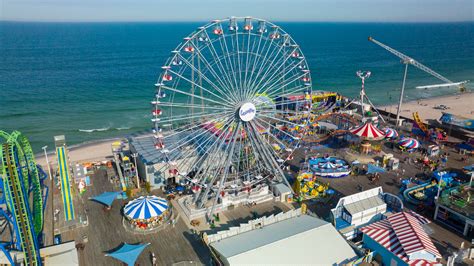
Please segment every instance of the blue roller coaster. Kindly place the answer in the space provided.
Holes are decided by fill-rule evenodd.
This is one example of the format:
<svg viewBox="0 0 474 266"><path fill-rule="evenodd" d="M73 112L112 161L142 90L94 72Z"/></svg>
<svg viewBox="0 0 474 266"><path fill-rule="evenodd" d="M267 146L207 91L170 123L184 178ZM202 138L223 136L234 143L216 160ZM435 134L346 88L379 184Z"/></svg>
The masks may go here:
<svg viewBox="0 0 474 266"><path fill-rule="evenodd" d="M24 256L23 264L28 265L42 265L39 250L40 245L42 241L42 235L44 220L43 216L48 193L48 188L44 186L43 182L46 177L45 173L40 166L36 164L33 151L27 138L19 132L15 131L10 134L0 130L0 136L3 140L0 150L0 175L1 179L0 186L1 193L0 200L0 217L8 222L2 232L10 232L9 239L5 236L6 241L0 242L0 248L4 253L11 265L16 265L20 262L10 254L13 251L23 252Z"/></svg>

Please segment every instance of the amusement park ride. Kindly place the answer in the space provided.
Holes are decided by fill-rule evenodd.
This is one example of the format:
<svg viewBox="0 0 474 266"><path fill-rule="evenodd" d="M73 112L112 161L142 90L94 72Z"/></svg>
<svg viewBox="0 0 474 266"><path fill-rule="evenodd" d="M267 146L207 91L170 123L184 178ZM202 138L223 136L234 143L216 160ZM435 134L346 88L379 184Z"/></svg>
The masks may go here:
<svg viewBox="0 0 474 266"><path fill-rule="evenodd" d="M26 137L16 130L11 135L0 130L0 137L4 139L0 152L1 161L0 174L2 180L0 187L2 191L2 195L0 201L0 214L7 223L3 223L3 232L10 232L9 240L0 243L0 247L11 265L16 265L17 261L16 255L12 257L12 251L22 252L24 256L24 265L41 265L39 250L44 222L43 217L45 205L48 193L48 189L43 184L46 175L42 169L36 163L32 149Z"/></svg>
<svg viewBox="0 0 474 266"><path fill-rule="evenodd" d="M417 86L416 89L429 89L445 87L459 87L460 91L464 91L465 89L464 85L468 83L468 80L459 82L454 82L448 79L424 65L412 58L384 44L378 41L371 37L368 37L368 40L378 45L401 59L401 61L405 66L404 74L403 78L402 87L400 93L400 97L397 111L396 120L398 125L399 121L403 97L406 81L407 76L408 66L411 65L446 83L441 84L422 86Z"/></svg>
<svg viewBox="0 0 474 266"><path fill-rule="evenodd" d="M175 50L162 68L162 72L156 85L157 91L153 101L152 118L156 150L162 154L164 163L161 170L169 178L183 180L194 193L189 205L198 210L206 209L208 218L228 194L236 200L244 198L258 190L276 183L285 183L290 188L282 170L283 164L298 146L308 123L307 116L311 108L311 77L306 60L298 44L281 28L265 20L247 17L243 18L232 17L227 19L213 21L190 34ZM179 142L171 142L166 139L180 135ZM290 121L289 117L300 115L301 119ZM278 150L272 148L275 144L279 146ZM297 128L293 131L283 129ZM292 97L297 94L304 97Z"/></svg>

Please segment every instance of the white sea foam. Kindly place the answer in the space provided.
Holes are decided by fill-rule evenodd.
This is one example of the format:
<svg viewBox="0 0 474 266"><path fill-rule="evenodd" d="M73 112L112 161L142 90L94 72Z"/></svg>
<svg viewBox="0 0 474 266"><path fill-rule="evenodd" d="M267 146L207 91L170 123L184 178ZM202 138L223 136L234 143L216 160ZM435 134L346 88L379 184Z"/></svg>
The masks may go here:
<svg viewBox="0 0 474 266"><path fill-rule="evenodd" d="M88 133L97 132L107 131L111 128L108 127L106 128L90 129L79 129L80 132L84 132Z"/></svg>
<svg viewBox="0 0 474 266"><path fill-rule="evenodd" d="M120 131L121 130L127 130L132 128L130 127L119 127L117 128L115 129Z"/></svg>

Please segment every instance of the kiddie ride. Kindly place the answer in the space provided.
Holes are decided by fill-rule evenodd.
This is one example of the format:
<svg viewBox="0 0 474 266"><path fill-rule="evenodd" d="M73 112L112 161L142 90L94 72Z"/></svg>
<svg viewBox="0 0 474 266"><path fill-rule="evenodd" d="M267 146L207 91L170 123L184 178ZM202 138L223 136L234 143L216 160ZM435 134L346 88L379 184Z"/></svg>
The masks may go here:
<svg viewBox="0 0 474 266"><path fill-rule="evenodd" d="M350 174L352 170L349 163L341 158L333 157L320 157L314 158L309 160L309 166L313 173L318 176L329 178L335 178L342 177L346 176Z"/></svg>
<svg viewBox="0 0 474 266"><path fill-rule="evenodd" d="M439 143L448 141L448 137L445 131L439 128L431 129L428 128L423 122L418 113L419 112L414 112L413 114L413 118L414 120L412 133L413 133L417 135L423 136L427 138L431 141L438 144Z"/></svg>
<svg viewBox="0 0 474 266"><path fill-rule="evenodd" d="M403 193L405 200L415 205L426 204L431 204L438 191L439 187L441 188L454 186L459 183L454 178L458 175L455 173L443 171L438 172L434 172L433 177L430 181L414 186L410 188L406 188Z"/></svg>
<svg viewBox="0 0 474 266"><path fill-rule="evenodd" d="M308 172L305 172L298 175L293 186L294 191L296 194L296 200L300 201L324 197L329 187L329 183L324 183L316 179L316 178L313 174Z"/></svg>

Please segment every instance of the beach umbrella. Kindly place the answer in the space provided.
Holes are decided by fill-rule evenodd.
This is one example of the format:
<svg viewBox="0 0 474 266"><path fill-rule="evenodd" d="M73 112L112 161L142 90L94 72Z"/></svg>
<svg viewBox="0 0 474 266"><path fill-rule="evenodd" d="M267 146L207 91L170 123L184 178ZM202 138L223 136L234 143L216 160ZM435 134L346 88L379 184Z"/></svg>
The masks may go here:
<svg viewBox="0 0 474 266"><path fill-rule="evenodd" d="M143 196L129 202L124 208L124 213L128 218L133 219L148 219L159 216L168 209L168 201L162 198L155 196L149 196L143 197Z"/></svg>
<svg viewBox="0 0 474 266"><path fill-rule="evenodd" d="M385 137L388 138L394 138L398 137L398 132L395 130L391 128L386 128L385 131Z"/></svg>
<svg viewBox="0 0 474 266"><path fill-rule="evenodd" d="M398 144L402 147L406 148L407 149L415 149L419 147L420 146L420 142L417 140L413 138L402 138Z"/></svg>
<svg viewBox="0 0 474 266"><path fill-rule="evenodd" d="M124 243L120 248L112 252L107 253L105 256L109 256L121 261L130 266L133 266L138 258L138 257L143 251L150 243L142 244L130 244Z"/></svg>
<svg viewBox="0 0 474 266"><path fill-rule="evenodd" d="M384 138L385 137L385 133L376 127L370 122L366 122L365 124L349 131L352 133L352 134L367 140L379 140Z"/></svg>
<svg viewBox="0 0 474 266"><path fill-rule="evenodd" d="M101 194L93 197L90 197L89 200L95 201L100 203L109 207L113 204L113 202L120 193L121 192L105 192Z"/></svg>

